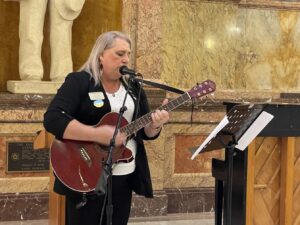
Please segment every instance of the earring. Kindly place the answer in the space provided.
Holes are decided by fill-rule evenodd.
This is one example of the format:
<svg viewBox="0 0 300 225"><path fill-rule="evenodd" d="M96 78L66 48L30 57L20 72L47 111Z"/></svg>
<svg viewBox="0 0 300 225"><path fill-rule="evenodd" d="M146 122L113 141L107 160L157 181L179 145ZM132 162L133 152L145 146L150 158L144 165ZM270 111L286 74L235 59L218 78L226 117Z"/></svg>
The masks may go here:
<svg viewBox="0 0 300 225"><path fill-rule="evenodd" d="M100 65L100 70L99 71L101 77L103 73L103 67L101 63Z"/></svg>

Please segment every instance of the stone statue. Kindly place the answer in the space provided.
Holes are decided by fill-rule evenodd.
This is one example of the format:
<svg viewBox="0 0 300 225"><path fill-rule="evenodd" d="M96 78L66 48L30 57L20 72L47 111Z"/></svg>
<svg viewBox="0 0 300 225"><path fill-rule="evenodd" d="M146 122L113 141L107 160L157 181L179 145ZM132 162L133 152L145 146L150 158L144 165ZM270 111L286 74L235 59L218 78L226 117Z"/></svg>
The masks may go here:
<svg viewBox="0 0 300 225"><path fill-rule="evenodd" d="M18 0L20 3L20 16L19 35L20 39L19 54L19 70L21 81L38 81L42 80L44 71L41 57L41 53L43 38L43 32L44 22L47 6L49 7L50 23L50 40L51 58L50 77L51 81L62 81L68 73L73 70L73 66L71 52L72 28L73 20L79 15L84 4L85 0Z"/></svg>

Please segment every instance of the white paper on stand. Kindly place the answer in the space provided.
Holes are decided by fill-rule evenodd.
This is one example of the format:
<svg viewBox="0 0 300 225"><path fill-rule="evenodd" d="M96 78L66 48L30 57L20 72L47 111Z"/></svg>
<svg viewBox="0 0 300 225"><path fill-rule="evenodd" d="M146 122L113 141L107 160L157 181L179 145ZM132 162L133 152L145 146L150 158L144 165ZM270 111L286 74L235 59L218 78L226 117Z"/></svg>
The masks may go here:
<svg viewBox="0 0 300 225"><path fill-rule="evenodd" d="M257 118L253 123L242 136L238 141L238 144L234 147L236 148L243 151L251 142L264 128L273 118L274 116L271 114L264 111L257 117Z"/></svg>
<svg viewBox="0 0 300 225"><path fill-rule="evenodd" d="M193 160L202 150L220 131L229 123L229 121L226 115L219 124L215 128L205 140L194 153L191 158Z"/></svg>

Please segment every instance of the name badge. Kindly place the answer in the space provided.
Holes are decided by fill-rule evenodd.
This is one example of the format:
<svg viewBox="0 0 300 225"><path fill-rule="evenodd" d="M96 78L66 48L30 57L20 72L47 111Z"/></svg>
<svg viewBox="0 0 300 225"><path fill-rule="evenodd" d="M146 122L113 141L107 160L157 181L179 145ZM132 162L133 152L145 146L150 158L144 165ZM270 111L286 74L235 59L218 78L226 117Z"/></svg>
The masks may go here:
<svg viewBox="0 0 300 225"><path fill-rule="evenodd" d="M90 100L94 101L97 100L103 100L105 98L103 92L90 92L88 93L89 95Z"/></svg>

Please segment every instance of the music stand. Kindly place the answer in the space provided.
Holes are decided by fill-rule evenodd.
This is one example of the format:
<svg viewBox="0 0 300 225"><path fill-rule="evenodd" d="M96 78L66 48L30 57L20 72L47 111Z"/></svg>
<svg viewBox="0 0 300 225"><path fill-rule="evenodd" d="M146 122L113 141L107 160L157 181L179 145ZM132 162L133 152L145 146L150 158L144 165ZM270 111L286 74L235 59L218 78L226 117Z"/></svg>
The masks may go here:
<svg viewBox="0 0 300 225"><path fill-rule="evenodd" d="M235 105L227 114L221 122L202 144L195 152L192 157L193 159L200 153L218 149L225 148L225 165L224 161L213 159L213 169L212 174L216 179L215 208L215 225L222 225L222 218L223 198L224 196L224 212L223 225L232 225L231 221L232 217L232 197L233 165L233 159L238 149L243 151L250 143L263 129L273 118L274 116L262 110L267 106L264 104L241 104L239 105ZM223 187L225 192L223 197Z"/></svg>

